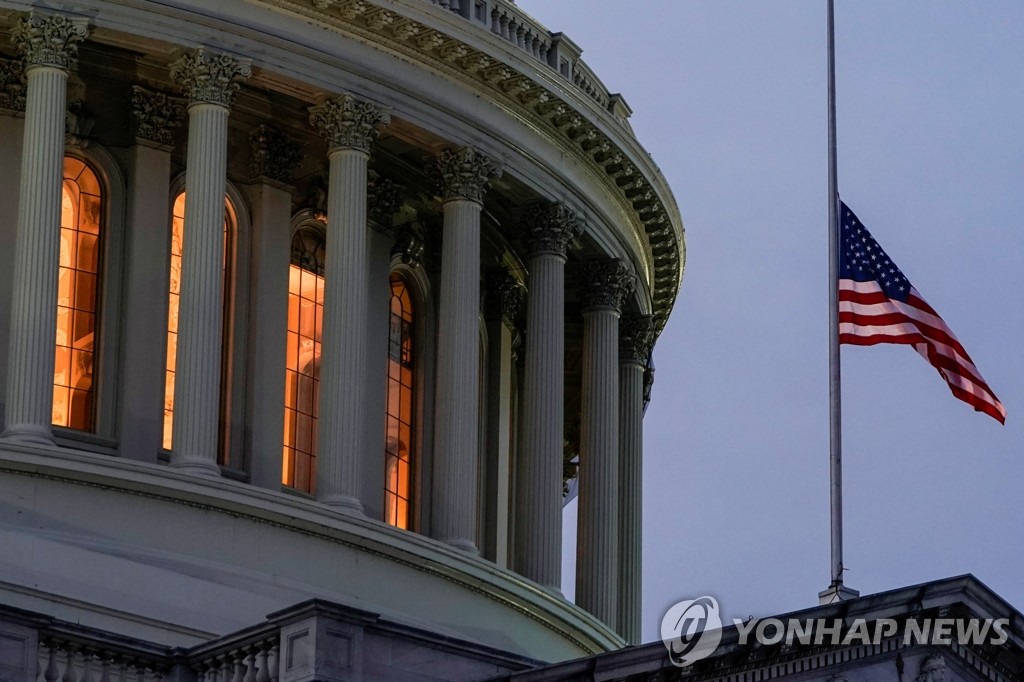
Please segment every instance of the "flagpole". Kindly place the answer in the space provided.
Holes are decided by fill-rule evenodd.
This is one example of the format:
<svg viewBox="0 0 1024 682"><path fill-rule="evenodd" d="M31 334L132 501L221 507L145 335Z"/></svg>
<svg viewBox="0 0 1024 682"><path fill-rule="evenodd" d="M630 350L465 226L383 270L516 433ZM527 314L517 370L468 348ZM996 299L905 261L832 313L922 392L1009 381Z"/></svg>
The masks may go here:
<svg viewBox="0 0 1024 682"><path fill-rule="evenodd" d="M842 462L841 417L841 386L838 308L839 258L839 197L837 189L836 118L834 22L834 0L827 0L828 48L828 231L829 257L829 378L830 442L830 516L831 538L831 582L829 588L819 594L819 603L824 604L856 597L859 593L843 586Z"/></svg>

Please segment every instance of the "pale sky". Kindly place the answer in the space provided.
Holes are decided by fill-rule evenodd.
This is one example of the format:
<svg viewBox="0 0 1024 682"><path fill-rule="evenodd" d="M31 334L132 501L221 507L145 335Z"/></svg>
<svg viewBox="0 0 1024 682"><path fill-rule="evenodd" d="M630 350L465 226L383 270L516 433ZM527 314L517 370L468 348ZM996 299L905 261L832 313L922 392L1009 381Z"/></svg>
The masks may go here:
<svg viewBox="0 0 1024 682"><path fill-rule="evenodd" d="M519 0L518 4L551 30L564 32L584 49L584 59L613 92L621 92L635 112L630 122L674 189L686 229L688 257L680 298L655 350L656 384L645 422L644 640L655 640L660 618L674 601L709 594L719 599L726 617L760 617L814 605L829 582L827 308L826 0ZM839 192L915 287L953 329L1009 412L1006 427L954 398L937 372L909 346L842 347L846 584L867 594L971 572L1016 607L1024 610L1024 367L1020 361L1024 339L1024 4L1018 0L836 0ZM567 511L565 594L572 596L575 502Z"/></svg>

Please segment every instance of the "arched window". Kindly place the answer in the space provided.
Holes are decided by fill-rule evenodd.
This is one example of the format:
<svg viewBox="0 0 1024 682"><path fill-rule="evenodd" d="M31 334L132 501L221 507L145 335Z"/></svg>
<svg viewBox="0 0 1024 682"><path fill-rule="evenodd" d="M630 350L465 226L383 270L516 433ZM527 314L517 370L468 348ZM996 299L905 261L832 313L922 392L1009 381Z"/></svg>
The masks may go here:
<svg viewBox="0 0 1024 682"><path fill-rule="evenodd" d="M99 275L101 244L102 195L97 176L82 160L65 156L62 203L53 407L53 424L83 431L95 431L94 385L99 293Z"/></svg>
<svg viewBox="0 0 1024 682"><path fill-rule="evenodd" d="M172 212L170 268L168 295L168 316L165 373L165 396L163 426L163 448L169 451L172 447L172 439L175 387L176 355L177 348L183 239L185 235L185 192L180 192L175 199ZM230 291L231 275L230 277L232 220L234 209L229 199L225 198L224 247L224 276L222 292L222 305L223 309L222 323L223 327L222 338L226 340L223 346L225 356L230 345L227 341L230 318L227 302L231 300ZM222 390L222 404L224 399Z"/></svg>
<svg viewBox="0 0 1024 682"><path fill-rule="evenodd" d="M411 526L413 506L412 501L414 458L413 428L415 355L413 306L409 290L404 280L398 274L391 274L391 284L387 394L384 512L384 520L391 525L407 529Z"/></svg>
<svg viewBox="0 0 1024 682"><path fill-rule="evenodd" d="M289 279L289 299L287 329L287 348L283 455L282 460L282 483L312 495L315 491L315 468L324 292L324 241L319 231L313 228L301 228L293 235Z"/></svg>

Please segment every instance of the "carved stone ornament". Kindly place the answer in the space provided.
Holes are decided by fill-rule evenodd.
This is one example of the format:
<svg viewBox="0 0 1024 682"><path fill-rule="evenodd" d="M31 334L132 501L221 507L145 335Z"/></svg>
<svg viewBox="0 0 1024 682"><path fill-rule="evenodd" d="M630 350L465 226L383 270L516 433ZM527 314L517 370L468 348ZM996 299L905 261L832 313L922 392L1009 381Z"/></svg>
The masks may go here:
<svg viewBox="0 0 1024 682"><path fill-rule="evenodd" d="M469 147L464 147L457 149L445 149L437 159L438 189L443 200L466 200L482 203L483 196L489 188L490 181L501 177L501 170L489 158Z"/></svg>
<svg viewBox="0 0 1024 682"><path fill-rule="evenodd" d="M260 125L251 134L249 139L251 152L250 171L252 177L265 177L281 183L290 183L296 168L303 158L302 145L268 125Z"/></svg>
<svg viewBox="0 0 1024 682"><path fill-rule="evenodd" d="M565 258L567 248L583 233L583 222L576 212L563 203L542 203L529 207L521 222L519 230L530 254L551 253Z"/></svg>
<svg viewBox="0 0 1024 682"><path fill-rule="evenodd" d="M399 228L396 236L394 245L391 251L392 257L397 256L403 264L413 267L418 267L422 262L425 244L419 229L413 224L407 224Z"/></svg>
<svg viewBox="0 0 1024 682"><path fill-rule="evenodd" d="M230 107L243 81L251 76L250 59L238 59L226 54L211 54L203 48L199 48L192 52L184 55L171 65L171 78L178 82L189 99L191 104L207 103Z"/></svg>
<svg viewBox="0 0 1024 682"><path fill-rule="evenodd" d="M490 319L499 318L509 329L514 329L516 320L525 301L526 289L515 277L503 270L496 270L488 273L485 277L484 289L485 293L485 316Z"/></svg>
<svg viewBox="0 0 1024 682"><path fill-rule="evenodd" d="M65 114L65 142L66 146L83 148L88 146L88 140L95 123L95 119L91 112L80 99L68 102Z"/></svg>
<svg viewBox="0 0 1024 682"><path fill-rule="evenodd" d="M174 141L174 130L181 125L183 117L183 103L181 99L161 92L151 91L140 86L133 86L129 94L131 118L135 136L162 145L172 145Z"/></svg>
<svg viewBox="0 0 1024 682"><path fill-rule="evenodd" d="M0 59L0 109L4 109L23 112L25 108L25 90L26 84L23 63L18 59Z"/></svg>
<svg viewBox="0 0 1024 682"><path fill-rule="evenodd" d="M578 272L579 292L580 300L585 308L607 307L620 311L625 300L635 287L635 277L621 260L616 259L596 260L583 263Z"/></svg>
<svg viewBox="0 0 1024 682"><path fill-rule="evenodd" d="M655 339L653 322L651 316L625 316L620 320L619 329L620 336L619 343L619 353L620 361L636 364L643 366L647 364Z"/></svg>
<svg viewBox="0 0 1024 682"><path fill-rule="evenodd" d="M405 188L371 170L368 172L367 207L369 217L380 225L389 226L395 213L399 211L402 205L401 196Z"/></svg>
<svg viewBox="0 0 1024 682"><path fill-rule="evenodd" d="M77 58L78 44L86 38L88 31L86 19L71 19L64 16L34 14L21 18L12 31L12 42L17 45L23 56L27 68L34 66L51 66L66 70L73 68Z"/></svg>
<svg viewBox="0 0 1024 682"><path fill-rule="evenodd" d="M379 126L388 124L390 120L390 111L354 97L349 94L343 94L309 110L310 114L310 124L327 140L330 149L353 149L368 153L374 140L379 136Z"/></svg>
<svg viewBox="0 0 1024 682"><path fill-rule="evenodd" d="M921 665L920 672L916 679L916 682L946 682L948 669L944 659L940 654L935 654L924 659Z"/></svg>

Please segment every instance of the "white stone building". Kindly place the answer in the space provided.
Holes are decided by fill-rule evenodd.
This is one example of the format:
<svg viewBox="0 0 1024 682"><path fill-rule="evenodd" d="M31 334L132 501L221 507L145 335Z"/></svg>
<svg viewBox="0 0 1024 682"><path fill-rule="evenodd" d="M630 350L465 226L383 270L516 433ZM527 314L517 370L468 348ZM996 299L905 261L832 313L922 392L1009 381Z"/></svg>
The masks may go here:
<svg viewBox="0 0 1024 682"><path fill-rule="evenodd" d="M35 2L0 0L0 222L0 369L4 430L0 440L0 595L5 653L0 679L86 680L108 674L277 680L309 641L355 679L408 679L430 650L445 678L474 679L619 648L639 638L641 426L653 342L666 321L680 284L685 254L681 219L666 181L630 129L626 101L608 92L566 36L546 30L508 0L225 0ZM559 592L563 489L580 464L577 605Z"/></svg>

